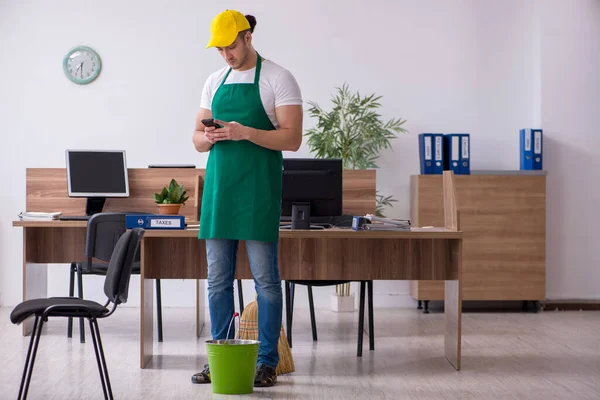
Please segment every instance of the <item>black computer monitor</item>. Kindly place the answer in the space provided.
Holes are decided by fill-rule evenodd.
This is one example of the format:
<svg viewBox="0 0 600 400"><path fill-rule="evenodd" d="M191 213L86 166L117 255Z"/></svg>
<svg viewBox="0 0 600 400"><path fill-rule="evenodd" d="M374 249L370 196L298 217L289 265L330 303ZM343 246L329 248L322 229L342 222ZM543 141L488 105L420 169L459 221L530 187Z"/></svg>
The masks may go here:
<svg viewBox="0 0 600 400"><path fill-rule="evenodd" d="M68 188L68 196L73 197L87 197L86 215L90 216L103 210L106 197L129 197L129 187L125 150L66 150L66 164Z"/></svg>
<svg viewBox="0 0 600 400"><path fill-rule="evenodd" d="M342 159L323 159L291 158L283 160L282 194L281 213L282 217L291 217L292 224L290 229L310 229L310 217L336 217L342 215Z"/></svg>

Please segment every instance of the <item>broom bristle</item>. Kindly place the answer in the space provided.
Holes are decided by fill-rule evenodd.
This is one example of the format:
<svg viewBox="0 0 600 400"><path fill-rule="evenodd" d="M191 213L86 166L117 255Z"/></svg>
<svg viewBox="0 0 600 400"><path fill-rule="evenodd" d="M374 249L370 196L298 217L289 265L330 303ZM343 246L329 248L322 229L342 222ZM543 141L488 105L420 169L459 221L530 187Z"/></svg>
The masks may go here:
<svg viewBox="0 0 600 400"><path fill-rule="evenodd" d="M237 339L248 340L258 340L258 305L256 300L251 302L245 307L240 320L240 327L236 335ZM292 354L282 324L278 344L279 362L276 369L277 376L287 373L295 372L295 367Z"/></svg>
<svg viewBox="0 0 600 400"><path fill-rule="evenodd" d="M238 333L238 339L247 340L258 340L258 307L256 301L251 301L248 305L244 307L244 310L240 319L240 325Z"/></svg>
<svg viewBox="0 0 600 400"><path fill-rule="evenodd" d="M295 371L295 367L293 357L282 325L278 346L279 362L277 366L276 371L277 375L281 375Z"/></svg>

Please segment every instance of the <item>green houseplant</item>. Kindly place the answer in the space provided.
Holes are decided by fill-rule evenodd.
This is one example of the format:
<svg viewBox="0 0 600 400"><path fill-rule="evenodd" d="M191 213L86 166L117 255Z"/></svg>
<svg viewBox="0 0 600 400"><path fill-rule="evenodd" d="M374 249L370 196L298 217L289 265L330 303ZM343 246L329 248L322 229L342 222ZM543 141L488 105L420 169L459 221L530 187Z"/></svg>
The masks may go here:
<svg viewBox="0 0 600 400"><path fill-rule="evenodd" d="M309 101L309 115L317 120L316 125L307 131L308 143L311 152L317 158L342 158L344 169L366 169L377 168L376 161L381 150L391 149L391 140L395 138L397 133L408 133L402 126L407 121L398 118L394 118L384 122L378 112L381 97L374 94L362 96L357 92L351 93L346 83L342 87L338 87L336 95L332 99L333 107L331 111L324 111L316 102ZM393 206L392 202L397 201L391 196L384 196L377 193L376 215L384 216L383 211L386 206Z"/></svg>
<svg viewBox="0 0 600 400"><path fill-rule="evenodd" d="M184 188L183 184L178 184L176 180L172 179L169 185L164 187L161 192L155 193L153 195L155 201L159 208L159 214L164 214L175 215L179 213L180 206L186 202L189 198Z"/></svg>
<svg viewBox="0 0 600 400"><path fill-rule="evenodd" d="M402 126L407 121L398 118L394 118L384 122L378 112L381 97L374 94L362 96L357 92L352 94L345 83L341 88L336 88L337 92L332 98L333 107L331 111L325 111L317 103L310 101L309 115L317 120L316 125L307 131L308 143L311 152L317 158L341 158L345 169L365 169L378 168L376 162L380 152L385 149L391 149L391 140L395 138L397 133L408 133ZM332 310L337 312L344 311L354 311L354 294L350 292L350 283L336 285L336 294L331 299ZM376 192L376 215L384 217L383 209L387 206L391 206L396 200L391 196L384 196Z"/></svg>

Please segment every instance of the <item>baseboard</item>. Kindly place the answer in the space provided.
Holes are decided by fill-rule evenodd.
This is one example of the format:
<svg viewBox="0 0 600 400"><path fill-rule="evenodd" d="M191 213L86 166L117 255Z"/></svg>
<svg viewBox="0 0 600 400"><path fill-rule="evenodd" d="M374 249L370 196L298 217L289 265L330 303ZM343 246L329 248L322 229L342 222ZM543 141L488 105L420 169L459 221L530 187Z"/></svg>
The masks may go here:
<svg viewBox="0 0 600 400"><path fill-rule="evenodd" d="M600 300L590 300L574 299L572 300L544 300L539 302L541 311L568 311L572 310L579 311L596 311L600 310ZM523 301L472 301L463 301L463 312L480 312L495 311L508 312L512 311L519 312L523 312ZM443 312L444 301L429 301L429 310ZM527 305L527 311L533 311L533 305L530 300Z"/></svg>
<svg viewBox="0 0 600 400"><path fill-rule="evenodd" d="M561 311L568 311L572 310L581 311L596 311L600 310L600 300L547 300L543 302L542 301L543 307L546 311L556 310Z"/></svg>

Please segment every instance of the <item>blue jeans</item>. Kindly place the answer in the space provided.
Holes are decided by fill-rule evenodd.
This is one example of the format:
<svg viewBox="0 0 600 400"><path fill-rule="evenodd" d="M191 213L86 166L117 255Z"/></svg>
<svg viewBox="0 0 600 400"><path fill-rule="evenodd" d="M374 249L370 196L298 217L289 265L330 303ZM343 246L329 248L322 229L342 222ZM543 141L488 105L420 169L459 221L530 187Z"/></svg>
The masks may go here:
<svg viewBox="0 0 600 400"><path fill-rule="evenodd" d="M257 294L258 312L258 326L260 346L258 357L258 365L263 364L275 368L279 362L278 345L282 320L282 296L281 283L278 266L278 244L258 241L245 241L248 256ZM208 268L208 293L209 311L211 323L211 332L213 340L226 339L228 327L234 312L234 300L233 289L238 241L222 239L206 239L206 245ZM234 329L233 324L229 334L229 339L234 338Z"/></svg>

